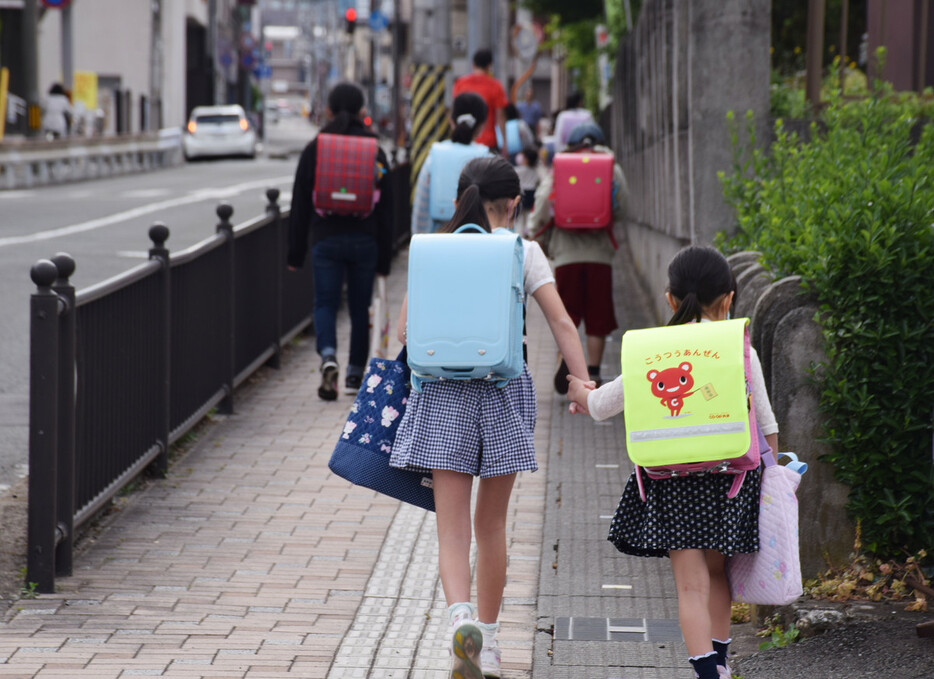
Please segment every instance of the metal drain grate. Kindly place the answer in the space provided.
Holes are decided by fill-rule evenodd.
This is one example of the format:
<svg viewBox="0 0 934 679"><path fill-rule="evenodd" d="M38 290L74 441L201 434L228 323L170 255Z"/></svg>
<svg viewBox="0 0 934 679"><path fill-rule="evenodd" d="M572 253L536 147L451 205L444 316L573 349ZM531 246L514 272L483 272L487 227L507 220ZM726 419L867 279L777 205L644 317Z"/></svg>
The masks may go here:
<svg viewBox="0 0 934 679"><path fill-rule="evenodd" d="M682 637L678 620L662 619L625 619L574 617L564 617L555 619L555 640L586 641L630 641L656 642L679 641Z"/></svg>

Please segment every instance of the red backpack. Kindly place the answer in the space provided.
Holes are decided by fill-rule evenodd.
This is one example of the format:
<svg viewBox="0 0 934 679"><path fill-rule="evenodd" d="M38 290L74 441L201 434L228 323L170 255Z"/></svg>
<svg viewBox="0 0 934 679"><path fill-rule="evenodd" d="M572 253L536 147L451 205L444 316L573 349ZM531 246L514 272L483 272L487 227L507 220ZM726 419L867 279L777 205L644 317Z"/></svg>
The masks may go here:
<svg viewBox="0 0 934 679"><path fill-rule="evenodd" d="M315 180L313 192L313 202L316 212L323 216L331 215L365 217L372 213L379 199L377 158L378 150L377 138L336 134L318 134L316 141L317 146Z"/></svg>
<svg viewBox="0 0 934 679"><path fill-rule="evenodd" d="M553 161L553 209L555 226L559 228L593 230L603 229L612 225L612 211L614 158L612 154L603 152L582 151L578 152L564 152L556 154Z"/></svg>

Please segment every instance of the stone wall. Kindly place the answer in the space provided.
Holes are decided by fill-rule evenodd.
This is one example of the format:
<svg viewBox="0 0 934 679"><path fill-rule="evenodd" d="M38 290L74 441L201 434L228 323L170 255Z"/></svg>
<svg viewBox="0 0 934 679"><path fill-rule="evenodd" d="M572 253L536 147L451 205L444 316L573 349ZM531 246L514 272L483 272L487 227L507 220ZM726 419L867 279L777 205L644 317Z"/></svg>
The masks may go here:
<svg viewBox="0 0 934 679"><path fill-rule="evenodd" d="M645 0L634 32L621 44L617 58L611 129L612 143L629 183L627 237L640 278L648 290L664 290L668 260L686 243L710 243L717 232L732 225L736 219L724 201L716 172L731 169L731 149L726 117L731 109L740 115L750 109L765 126L769 100L770 3L766 0ZM655 295L658 317L667 317L663 298Z"/></svg>
<svg viewBox="0 0 934 679"><path fill-rule="evenodd" d="M855 530L844 511L849 487L834 481L832 466L818 459L829 450L827 446L817 440L823 436L818 387L814 384L810 369L825 360L820 328L815 320L818 305L806 294L797 275L774 281L758 262L758 253L742 252L729 257L738 285L735 315L751 318L751 340L759 356L773 409L780 427L779 446L782 451L794 451L809 467L798 490L800 539L802 574L806 580L827 568L828 560L834 564L846 563L854 542Z"/></svg>

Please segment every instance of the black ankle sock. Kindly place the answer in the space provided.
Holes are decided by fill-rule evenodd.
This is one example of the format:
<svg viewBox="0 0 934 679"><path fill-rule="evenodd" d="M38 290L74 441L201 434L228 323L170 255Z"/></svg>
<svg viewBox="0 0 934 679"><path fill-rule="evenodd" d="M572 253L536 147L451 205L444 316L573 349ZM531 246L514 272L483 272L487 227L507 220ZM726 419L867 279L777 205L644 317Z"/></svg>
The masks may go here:
<svg viewBox="0 0 934 679"><path fill-rule="evenodd" d="M719 674L717 667L717 656L716 652L712 651L704 656L689 659L699 679L719 679Z"/></svg>
<svg viewBox="0 0 934 679"><path fill-rule="evenodd" d="M722 641L714 639L712 642L714 650L717 654L717 664L724 667L727 666L729 646L731 639L727 639L726 641Z"/></svg>
<svg viewBox="0 0 934 679"><path fill-rule="evenodd" d="M591 377L598 376L599 376L600 372L600 366L598 365L594 366L590 365L588 365L588 372Z"/></svg>

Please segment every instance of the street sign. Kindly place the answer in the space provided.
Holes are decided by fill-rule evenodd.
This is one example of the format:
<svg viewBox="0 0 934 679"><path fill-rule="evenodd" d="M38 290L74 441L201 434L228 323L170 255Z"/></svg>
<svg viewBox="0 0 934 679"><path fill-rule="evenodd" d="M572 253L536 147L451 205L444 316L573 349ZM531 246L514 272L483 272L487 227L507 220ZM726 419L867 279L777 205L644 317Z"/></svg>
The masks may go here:
<svg viewBox="0 0 934 679"><path fill-rule="evenodd" d="M71 0L41 0L43 6L47 8L54 9L61 9L67 7L70 3Z"/></svg>
<svg viewBox="0 0 934 679"><path fill-rule="evenodd" d="M256 45L256 38L250 33L245 31L241 33L239 44L241 51L244 52L252 51Z"/></svg>
<svg viewBox="0 0 934 679"><path fill-rule="evenodd" d="M369 25L371 30L375 33L383 30L388 27L388 18L379 10L371 12L369 19Z"/></svg>
<svg viewBox="0 0 934 679"><path fill-rule="evenodd" d="M538 37L532 27L526 25L522 25L517 27L514 34L513 43L514 48L522 60L529 61L535 57L538 51L539 43Z"/></svg>
<svg viewBox="0 0 934 679"><path fill-rule="evenodd" d="M595 28L595 36L596 44L598 48L603 48L607 46L608 42L608 28L604 25L597 25Z"/></svg>

